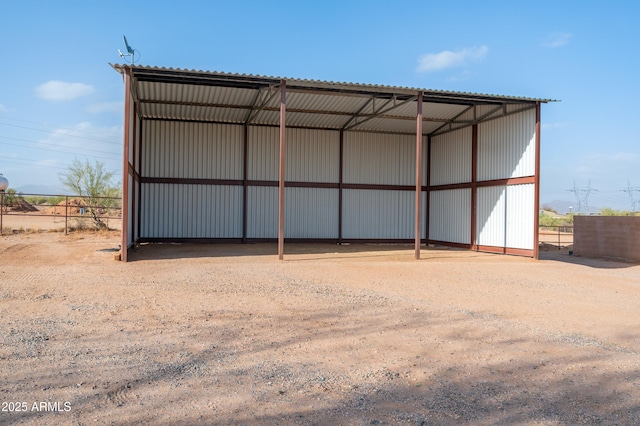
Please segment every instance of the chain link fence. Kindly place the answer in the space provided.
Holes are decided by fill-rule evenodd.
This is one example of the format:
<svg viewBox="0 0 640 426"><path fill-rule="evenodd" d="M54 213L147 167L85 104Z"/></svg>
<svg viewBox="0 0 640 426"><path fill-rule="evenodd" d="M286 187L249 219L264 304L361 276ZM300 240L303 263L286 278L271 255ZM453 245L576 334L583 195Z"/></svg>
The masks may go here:
<svg viewBox="0 0 640 426"><path fill-rule="evenodd" d="M0 193L0 236L9 233L51 231L68 233L72 231L94 229L98 230L121 229L121 197L98 197L40 194L16 194Z"/></svg>

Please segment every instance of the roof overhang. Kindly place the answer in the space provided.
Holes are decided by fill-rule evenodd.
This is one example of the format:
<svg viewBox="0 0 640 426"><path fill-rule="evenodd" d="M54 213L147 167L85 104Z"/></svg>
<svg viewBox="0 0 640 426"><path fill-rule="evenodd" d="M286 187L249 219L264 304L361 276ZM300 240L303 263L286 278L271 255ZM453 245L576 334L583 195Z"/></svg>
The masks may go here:
<svg viewBox="0 0 640 426"><path fill-rule="evenodd" d="M531 109L540 103L553 102L553 100L400 87L333 82L215 72L116 64L111 66L120 73L131 76L131 90L140 118L272 126L279 126L280 86L286 80L287 106L287 127L292 127L409 134L415 134L418 94L423 93L423 135L436 135L503 116Z"/></svg>

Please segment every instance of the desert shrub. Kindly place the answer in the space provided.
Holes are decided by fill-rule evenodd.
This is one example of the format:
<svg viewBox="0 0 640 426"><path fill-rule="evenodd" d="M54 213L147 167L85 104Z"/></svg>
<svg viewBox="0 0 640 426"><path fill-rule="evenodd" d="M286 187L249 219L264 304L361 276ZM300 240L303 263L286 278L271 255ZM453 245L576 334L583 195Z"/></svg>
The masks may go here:
<svg viewBox="0 0 640 426"><path fill-rule="evenodd" d="M11 207L19 201L24 199L25 198L14 189L12 188L8 188L4 194L3 199L3 205L5 208L5 212L7 207Z"/></svg>
<svg viewBox="0 0 640 426"><path fill-rule="evenodd" d="M539 226L544 226L553 227L562 225L562 220L558 218L555 218L543 212L541 212L539 216Z"/></svg>
<svg viewBox="0 0 640 426"><path fill-rule="evenodd" d="M97 229L107 229L108 225L104 220L102 216L108 209L117 205L120 202L112 197L120 197L120 192L119 185L113 184L112 179L116 172L105 170L104 166L101 162L97 161L92 165L87 159L83 162L76 159L69 167L67 171L59 175L61 183L68 189L79 196L83 198L86 204L86 211L91 217Z"/></svg>
<svg viewBox="0 0 640 426"><path fill-rule="evenodd" d="M605 216L632 216L635 214L634 213L627 211L618 210L610 208L604 208L600 210L600 215Z"/></svg>

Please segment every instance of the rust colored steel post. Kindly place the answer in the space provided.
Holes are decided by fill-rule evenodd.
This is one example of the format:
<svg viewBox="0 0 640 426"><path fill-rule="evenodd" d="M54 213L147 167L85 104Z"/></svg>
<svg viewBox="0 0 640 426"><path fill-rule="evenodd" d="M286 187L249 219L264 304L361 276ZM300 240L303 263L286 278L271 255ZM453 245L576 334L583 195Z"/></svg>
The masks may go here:
<svg viewBox="0 0 640 426"><path fill-rule="evenodd" d="M122 207L121 244L121 261L127 262L128 238L129 229L128 228L129 206L129 151L131 132L130 133L131 119L131 69L126 69L123 75L124 79L124 124L123 147L123 170L122 193Z"/></svg>
<svg viewBox="0 0 640 426"><path fill-rule="evenodd" d="M535 208L534 221L534 239L533 256L537 261L539 258L539 222L540 200L540 172L541 134L540 136L541 128L541 103L537 101L536 106L535 141L536 148L535 151L535 195L534 204Z"/></svg>
<svg viewBox="0 0 640 426"><path fill-rule="evenodd" d="M421 91L418 95L417 104L416 135L416 188L415 211L415 259L420 259L421 229L421 212L422 166L422 127L423 115L422 107L423 101L423 95Z"/></svg>
<svg viewBox="0 0 640 426"><path fill-rule="evenodd" d="M472 126L472 146L471 189L471 222L470 227L471 231L470 238L470 250L477 250L477 206L478 202L477 193L477 176L478 154L478 124L474 123Z"/></svg>
<svg viewBox="0 0 640 426"><path fill-rule="evenodd" d="M65 196L65 235L68 235L68 207L69 203L68 196ZM54 209L55 211L55 208Z"/></svg>
<svg viewBox="0 0 640 426"><path fill-rule="evenodd" d="M285 212L285 202L284 198L285 194L285 157L286 135L285 119L286 113L286 81L282 80L280 89L281 93L280 114L280 134L279 157L279 205L278 228L278 256L279 260L283 260L284 242L284 230L285 222L284 218Z"/></svg>
<svg viewBox="0 0 640 426"><path fill-rule="evenodd" d="M3 235L3 218L4 200L4 191L0 191L0 235Z"/></svg>

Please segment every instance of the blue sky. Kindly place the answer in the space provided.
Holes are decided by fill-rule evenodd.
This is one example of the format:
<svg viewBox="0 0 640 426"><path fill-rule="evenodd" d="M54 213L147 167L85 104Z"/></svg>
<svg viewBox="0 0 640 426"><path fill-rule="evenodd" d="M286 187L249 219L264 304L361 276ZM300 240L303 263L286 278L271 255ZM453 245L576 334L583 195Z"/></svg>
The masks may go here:
<svg viewBox="0 0 640 426"><path fill-rule="evenodd" d="M0 170L15 189L28 185L58 185L58 176L75 158L101 161L120 176L121 161L123 80L107 63L123 63L116 50L123 49L122 33L141 54L138 64L301 78L366 83L556 99L562 102L542 105L542 203L558 200L575 201L571 188L591 185L590 206L631 209L628 187L640 188L640 104L637 100L640 90L640 25L640 1L539 1L535 2L489 1L434 2L430 1L217 2L213 1L152 2L148 1L19 1L4 2L0 16L0 39L4 41L3 64L0 68ZM640 200L640 192L630 192Z"/></svg>

